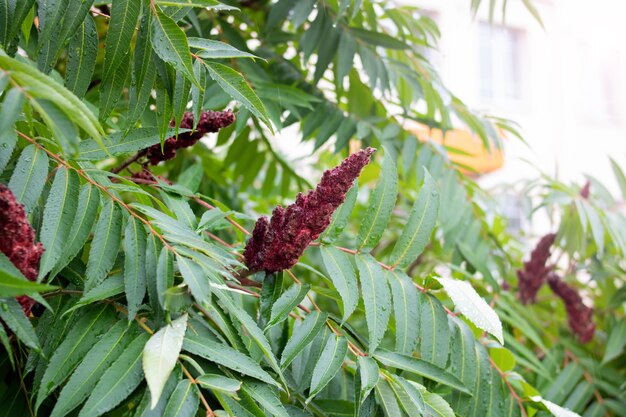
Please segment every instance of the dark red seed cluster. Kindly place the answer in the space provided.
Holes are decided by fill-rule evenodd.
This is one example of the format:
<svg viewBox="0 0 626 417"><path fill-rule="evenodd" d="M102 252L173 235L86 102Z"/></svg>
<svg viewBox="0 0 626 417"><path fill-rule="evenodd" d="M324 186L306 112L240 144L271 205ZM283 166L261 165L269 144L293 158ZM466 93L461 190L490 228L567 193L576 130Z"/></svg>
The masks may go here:
<svg viewBox="0 0 626 417"><path fill-rule="evenodd" d="M335 168L324 172L322 179L315 190L310 191L305 195L299 194L295 203L286 207L278 206L274 209L271 219L262 216L257 222L251 238L248 242L244 251L244 260L249 270L275 272L290 268L295 265L304 251L313 240L317 239L330 223L333 213L345 199L345 196L362 170L370 162L370 157L376 149L368 148L351 155Z"/></svg>
<svg viewBox="0 0 626 417"><path fill-rule="evenodd" d="M203 111L197 125L195 130L178 134L178 138L172 137L166 139L161 150L161 144L156 144L143 150L142 153L147 157L150 164L155 165L162 161L165 161L174 158L178 149L193 146L207 133L217 132L220 129L231 125L235 120L235 115L231 110L225 111ZM189 129L193 129L194 117L192 113L186 112L183 117L178 128ZM174 126L174 120L169 125Z"/></svg>
<svg viewBox="0 0 626 417"><path fill-rule="evenodd" d="M587 181L583 187L581 189L579 193L580 195L583 199L587 199L589 198L590 190L590 181Z"/></svg>
<svg viewBox="0 0 626 417"><path fill-rule="evenodd" d="M518 297L522 303L526 304L534 302L537 294L546 279L551 267L546 265L551 253L550 249L556 236L553 232L542 237L532 252L529 260L524 263L524 268L517 271L518 279Z"/></svg>
<svg viewBox="0 0 626 417"><path fill-rule="evenodd" d="M563 300L568 316L568 322L572 331L578 338L581 343L586 343L592 340L595 330L595 324L593 320L593 309L587 306L583 303L582 299L577 290L561 280L559 276L555 273L550 273L548 279L548 283L553 292Z"/></svg>
<svg viewBox="0 0 626 417"><path fill-rule="evenodd" d="M16 198L9 188L4 185L0 184L0 249L15 266L28 280L35 281L38 275L40 259L44 251L44 249L41 243L35 243L35 232L28 221L23 206L17 202ZM26 296L22 296L17 298L27 316L35 302Z"/></svg>

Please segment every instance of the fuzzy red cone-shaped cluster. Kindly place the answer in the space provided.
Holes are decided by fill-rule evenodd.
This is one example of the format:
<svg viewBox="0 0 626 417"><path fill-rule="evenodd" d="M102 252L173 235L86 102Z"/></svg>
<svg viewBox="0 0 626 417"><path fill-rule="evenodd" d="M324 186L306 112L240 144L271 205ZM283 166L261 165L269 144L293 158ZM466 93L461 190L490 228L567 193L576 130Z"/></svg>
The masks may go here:
<svg viewBox="0 0 626 417"><path fill-rule="evenodd" d="M269 220L265 217L261 217L257 222L251 237L244 251L244 261L250 271L265 271L270 273L288 269L295 265L304 251L313 240L317 239L330 223L333 213L343 202L347 193L362 170L370 162L370 157L376 149L368 148L353 154L332 170L325 171L321 180L315 190L310 191L305 195L299 194L295 203L285 207L277 206Z"/></svg>
<svg viewBox="0 0 626 417"><path fill-rule="evenodd" d="M35 233L27 219L23 206L19 204L10 189L4 185L0 184L0 249L22 274L29 280L34 281L38 277L40 259L44 251L43 246L39 243L35 243ZM21 305L26 315L29 315L31 309L35 302L26 296L21 296L17 298Z"/></svg>
<svg viewBox="0 0 626 417"><path fill-rule="evenodd" d="M590 194L590 181L587 181L583 187L581 189L579 193L582 198L584 199L588 199Z"/></svg>
<svg viewBox="0 0 626 417"><path fill-rule="evenodd" d="M550 273L548 279L548 283L554 293L563 300L568 316L568 322L572 331L578 338L581 343L586 343L592 340L595 330L595 324L593 320L593 309L585 305L577 290L561 280L559 276L555 273Z"/></svg>
<svg viewBox="0 0 626 417"><path fill-rule="evenodd" d="M203 111L194 131L179 133L178 138L172 137L166 139L163 146L163 150L161 150L161 144L156 144L143 150L142 153L146 155L150 164L155 165L162 161L165 161L174 158L178 149L192 146L207 133L211 133L216 132L220 129L228 126L235 121L235 115L231 110L225 111ZM186 112L183 117L178 128L189 129L193 129L194 117L192 113ZM174 126L174 120L169 125Z"/></svg>
<svg viewBox="0 0 626 417"><path fill-rule="evenodd" d="M526 304L534 302L537 294L539 290L545 281L550 270L546 263L551 255L550 248L554 242L556 236L553 232L542 237L532 252L529 260L524 263L524 268L517 271L518 279L518 297L522 303Z"/></svg>

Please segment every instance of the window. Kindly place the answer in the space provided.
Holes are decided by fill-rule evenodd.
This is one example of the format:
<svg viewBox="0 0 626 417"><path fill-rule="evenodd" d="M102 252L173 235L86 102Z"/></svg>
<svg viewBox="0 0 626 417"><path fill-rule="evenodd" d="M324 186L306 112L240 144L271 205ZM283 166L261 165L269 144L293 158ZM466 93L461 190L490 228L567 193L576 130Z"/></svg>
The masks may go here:
<svg viewBox="0 0 626 417"><path fill-rule="evenodd" d="M507 27L494 25L486 22L481 22L479 26L479 93L481 98L491 101L517 101L522 99L521 61L522 31Z"/></svg>

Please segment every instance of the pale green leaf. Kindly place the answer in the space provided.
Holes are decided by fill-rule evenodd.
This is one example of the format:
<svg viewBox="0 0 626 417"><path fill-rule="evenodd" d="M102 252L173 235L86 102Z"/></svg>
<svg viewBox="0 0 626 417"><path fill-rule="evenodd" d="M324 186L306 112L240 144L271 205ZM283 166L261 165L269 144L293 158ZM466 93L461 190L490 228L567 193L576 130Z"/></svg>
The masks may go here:
<svg viewBox="0 0 626 417"><path fill-rule="evenodd" d="M305 318L301 324L295 327L292 335L288 340L286 345L282 353L281 362L281 367L284 369L293 361L300 352L313 341L320 331L324 326L327 316L326 314L318 311L313 311Z"/></svg>
<svg viewBox="0 0 626 417"><path fill-rule="evenodd" d="M347 352L347 341L345 337L337 336L329 337L316 364L312 374L308 402L330 382L341 368Z"/></svg>
<svg viewBox="0 0 626 417"><path fill-rule="evenodd" d="M251 397L255 399L259 404L273 416L278 417L290 417L282 403L275 388L255 381L245 381L242 387L243 391Z"/></svg>
<svg viewBox="0 0 626 417"><path fill-rule="evenodd" d="M65 86L78 97L83 97L89 86L95 68L98 49L98 39L95 22L92 16L87 16L76 32L72 36L68 48L69 55L65 75Z"/></svg>
<svg viewBox="0 0 626 417"><path fill-rule="evenodd" d="M396 327L396 352L404 354L411 354L415 348L417 343L417 336L419 329L419 302L417 290L410 278L404 272L396 270L391 271L385 270L384 272L386 276L392 292L394 315Z"/></svg>
<svg viewBox="0 0 626 417"><path fill-rule="evenodd" d="M141 7L141 0L117 0L112 3L111 12L107 33L104 59L103 80L107 80L113 78L114 74L129 52L132 39Z"/></svg>
<svg viewBox="0 0 626 417"><path fill-rule="evenodd" d="M11 157L17 142L17 134L14 128L14 124L20 113L23 103L23 96L18 88L13 88L6 93L0 112L0 174L4 170Z"/></svg>
<svg viewBox="0 0 626 417"><path fill-rule="evenodd" d="M146 289L146 273L145 268L146 246L146 239L147 235L143 223L132 216L127 223L124 235L124 251L125 255L124 260L124 273L125 291L128 307L128 317L129 321L133 320L142 301L145 295Z"/></svg>
<svg viewBox="0 0 626 417"><path fill-rule="evenodd" d="M143 355L143 367L146 380L151 393L151 408L155 407L159 400L164 387L176 363L181 350L187 325L187 315L186 313L152 335L150 339L145 345Z"/></svg>
<svg viewBox="0 0 626 417"><path fill-rule="evenodd" d="M322 259L328 275L341 297L343 316L342 320L346 321L356 308L358 300L358 289L356 275L350 259L347 254L333 247L321 246Z"/></svg>
<svg viewBox="0 0 626 417"><path fill-rule="evenodd" d="M45 184L48 173L48 168L49 160L44 150L34 145L28 145L21 153L8 185L15 196L16 200L22 204L27 214L34 209Z"/></svg>
<svg viewBox="0 0 626 417"><path fill-rule="evenodd" d="M163 417L191 417L195 416L199 405L199 395L198 388L187 379L183 379L178 384L170 397L163 413Z"/></svg>
<svg viewBox="0 0 626 417"><path fill-rule="evenodd" d="M205 374L200 376L196 379L197 383L203 387L208 389L225 393L229 395L235 395L237 391L241 388L242 381L235 379L226 377L222 375L214 374Z"/></svg>
<svg viewBox="0 0 626 417"><path fill-rule="evenodd" d="M85 290L88 291L102 282L113 267L116 258L121 244L122 226L123 220L121 211L113 200L105 201L98 220L95 227L94 235L89 254L85 276Z"/></svg>
<svg viewBox="0 0 626 417"><path fill-rule="evenodd" d="M37 336L31 323L24 313L20 304L14 298L7 298L3 299L0 299L0 317L5 324L11 329L22 343L38 352L41 351L41 346Z"/></svg>
<svg viewBox="0 0 626 417"><path fill-rule="evenodd" d="M271 317L267 325L269 327L277 324L287 318L289 313L300 304L310 289L310 286L306 284L301 285L299 284L294 284L277 299L274 303L271 310Z"/></svg>
<svg viewBox="0 0 626 417"><path fill-rule="evenodd" d="M189 47L201 50L196 54L202 58L212 59L233 58L258 58L258 57L250 53L238 49L226 43L209 39L190 37L188 39Z"/></svg>
<svg viewBox="0 0 626 417"><path fill-rule="evenodd" d="M386 278L381 267L375 259L370 254L362 254L355 257L361 285L361 290L365 308L365 312L368 330L369 342L368 350L373 353L381 341L387 329L388 324L391 311L391 296Z"/></svg>
<svg viewBox="0 0 626 417"><path fill-rule="evenodd" d="M40 284L26 280L23 277L19 278L14 276L0 268L0 298L9 297L14 297L22 295L26 295L53 290L58 287L44 284Z"/></svg>

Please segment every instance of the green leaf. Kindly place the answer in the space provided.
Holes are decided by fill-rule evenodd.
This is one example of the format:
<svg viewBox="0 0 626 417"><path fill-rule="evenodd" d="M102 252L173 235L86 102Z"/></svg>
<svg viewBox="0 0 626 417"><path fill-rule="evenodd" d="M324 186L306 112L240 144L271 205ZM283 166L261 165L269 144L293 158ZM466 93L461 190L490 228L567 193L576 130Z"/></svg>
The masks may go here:
<svg viewBox="0 0 626 417"><path fill-rule="evenodd" d="M43 220L40 232L40 240L43 245L45 250L41 259L40 264L38 282L54 267L61 256L68 242L70 235L78 203L78 195L80 182L76 172L65 167L60 167L56 172L45 207L43 216Z"/></svg>
<svg viewBox="0 0 626 417"><path fill-rule="evenodd" d="M83 359L85 355L93 346L99 338L99 336L109 329L114 320L114 316L108 306L104 305L85 312L73 326L67 335L51 357L42 379L37 396L35 408L38 409L45 398L69 376L77 364Z"/></svg>
<svg viewBox="0 0 626 417"><path fill-rule="evenodd" d="M383 410L386 417L402 417L402 412L398 403L395 397L394 392L389 384L386 379L380 379L375 388L377 402Z"/></svg>
<svg viewBox="0 0 626 417"><path fill-rule="evenodd" d="M201 38L188 37L189 47L202 50L196 54L202 58L212 59L233 58L258 58L258 57L250 53L238 49L224 42Z"/></svg>
<svg viewBox="0 0 626 417"><path fill-rule="evenodd" d="M610 157L611 166L615 177L617 181L622 194L622 198L626 199L626 176L620 166L611 158ZM1 169L1 163L0 165L0 171Z"/></svg>
<svg viewBox="0 0 626 417"><path fill-rule="evenodd" d="M427 414L437 417L455 417L454 412L448 403L440 396L436 394L427 391L426 388L419 384L412 381L408 382L416 387L421 394L427 407ZM494 414L485 414L488 415L496 415Z"/></svg>
<svg viewBox="0 0 626 417"><path fill-rule="evenodd" d="M446 368L450 347L450 332L447 315L440 301L430 294L425 294L420 292L418 294L420 301L420 325L419 338L420 342L419 347L421 358L442 368Z"/></svg>
<svg viewBox="0 0 626 417"><path fill-rule="evenodd" d="M235 379L226 377L222 375L214 374L205 374L200 376L196 379L197 383L203 387L214 391L218 391L232 396L236 395L236 393L241 387L242 381Z"/></svg>
<svg viewBox="0 0 626 417"><path fill-rule="evenodd" d="M608 339L604 356L602 363L607 363L621 355L626 345L626 321L621 320L617 323L610 329L610 333Z"/></svg>
<svg viewBox="0 0 626 417"><path fill-rule="evenodd" d="M441 284L461 313L475 325L479 328L493 335L502 344L504 344L502 329L502 324L497 314L474 289L469 283L449 278L438 277L437 279Z"/></svg>
<svg viewBox="0 0 626 417"><path fill-rule="evenodd" d="M128 308L128 317L129 321L133 320L145 295L146 289L146 273L145 269L146 243L147 234L142 223L134 217L130 217L125 230L124 247L124 273L125 291Z"/></svg>
<svg viewBox="0 0 626 417"><path fill-rule="evenodd" d="M533 401L543 404L554 417L580 417L580 415L568 409L562 407L552 402L542 398L543 397L535 396L530 398Z"/></svg>
<svg viewBox="0 0 626 417"><path fill-rule="evenodd" d="M235 305L230 294L218 290L215 293L228 312L234 316L241 324L245 329L247 333L256 343L263 353L269 364L279 376L284 386L287 386L281 369L272 351L272 349L266 337L246 311L240 307Z"/></svg>
<svg viewBox="0 0 626 417"><path fill-rule="evenodd" d="M105 333L93 346L87 353L82 361L63 388L52 412L50 417L62 417L69 413L84 401L92 391L103 374L108 368L119 356L128 342L129 330L128 324L123 320L118 322Z"/></svg>
<svg viewBox="0 0 626 417"><path fill-rule="evenodd" d="M144 348L143 357L143 367L146 380L151 393L151 408L154 408L158 402L161 394L169 377L175 366L182 347L184 337L187 325L187 313L180 317L154 334L146 344Z"/></svg>
<svg viewBox="0 0 626 417"><path fill-rule="evenodd" d="M3 149L0 153L0 174L4 170L11 157L17 142L17 135L14 128L14 124L18 117L22 108L23 102L23 96L19 89L15 88L9 90L6 94L0 110L0 149Z"/></svg>
<svg viewBox="0 0 626 417"><path fill-rule="evenodd" d="M195 77L186 35L173 19L167 16L158 8L156 8L156 14L153 20L152 31L152 46L157 55L164 61L172 65L176 71L180 71L184 74L186 78L200 88L205 88L199 84Z"/></svg>
<svg viewBox="0 0 626 417"><path fill-rule="evenodd" d="M240 10L236 7L224 4L216 0L156 0L155 3L164 6L166 6L183 7L181 6L206 8L219 11Z"/></svg>
<svg viewBox="0 0 626 417"><path fill-rule="evenodd" d="M98 37L95 22L92 16L88 15L71 38L68 48L69 57L67 63L65 75L65 86L78 97L83 97L88 89L95 68L98 49Z"/></svg>
<svg viewBox="0 0 626 417"><path fill-rule="evenodd" d="M408 415L422 415L426 408L423 396L416 387L407 380L399 376L391 375L391 380L394 382L391 386L402 407Z"/></svg>
<svg viewBox="0 0 626 417"><path fill-rule="evenodd" d="M378 382L379 378L379 367L375 360L371 357L359 356L357 360L360 383L359 390L360 401L356 405L357 408L362 405Z"/></svg>
<svg viewBox="0 0 626 417"><path fill-rule="evenodd" d="M475 387L477 382L477 377L481 370L475 347L476 342L470 327L458 318L453 318L454 329L451 346L450 363L449 369L452 374L456 375L467 389L473 393L477 392ZM480 400L479 395L470 396L458 391L453 391L450 396L449 402L458 413L465 415L469 413L469 409L473 402Z"/></svg>
<svg viewBox="0 0 626 417"><path fill-rule="evenodd" d="M119 0L112 3L111 12L107 34L104 61L103 75L102 79L107 80L113 78L117 68L124 61L130 50L130 46L141 7L141 0Z"/></svg>
<svg viewBox="0 0 626 417"><path fill-rule="evenodd" d="M36 334L30 321L24 313L20 304L15 299L9 298L0 300L0 317L3 321L15 334L22 343L38 352L41 351L41 346Z"/></svg>
<svg viewBox="0 0 626 417"><path fill-rule="evenodd" d="M374 352L382 339L386 331L391 311L391 296L386 278L381 267L375 259L369 254L355 255L356 264L359 271L359 277L361 285L361 290L364 303L369 339L369 344L368 348L369 352Z"/></svg>
<svg viewBox="0 0 626 417"><path fill-rule="evenodd" d="M110 367L106 371L99 380L85 404L79 413L79 417L97 417L116 407L120 403L140 384L143 379L143 372L141 362L143 348L149 337L148 333L140 333L124 350Z"/></svg>
<svg viewBox="0 0 626 417"><path fill-rule="evenodd" d="M249 357L227 345L199 336L187 332L184 339L183 348L186 351L204 358L242 374L256 378L266 383L278 386L278 383L257 363Z"/></svg>
<svg viewBox="0 0 626 417"><path fill-rule="evenodd" d="M88 291L102 282L113 267L116 258L120 247L122 231L122 224L123 220L121 211L113 200L105 201L98 220L95 227L94 237L90 249L85 276L85 290Z"/></svg>
<svg viewBox="0 0 626 417"><path fill-rule="evenodd" d="M124 292L124 280L122 275L118 274L110 277L105 280L99 285L90 290L83 293L83 295L78 302L64 312L63 315L64 316L73 311L86 305L92 304L92 303L116 296Z"/></svg>
<svg viewBox="0 0 626 417"><path fill-rule="evenodd" d="M63 86L53 79L43 74L26 63L8 57L0 52L0 66L4 68L12 79L21 86L25 93L34 98L40 98L49 100L59 107L75 125L80 127L94 139L104 149L104 145L102 141L103 129L95 116L91 111L82 101Z"/></svg>
<svg viewBox="0 0 626 417"><path fill-rule="evenodd" d="M403 354L411 354L415 349L417 342L417 336L419 329L419 302L417 290L410 278L402 271L395 270L391 271L386 270L384 271L391 289L393 301L394 315L396 326L396 352Z"/></svg>
<svg viewBox="0 0 626 417"><path fill-rule="evenodd" d="M297 307L304 298L310 289L310 285L306 284L302 285L298 284L294 284L278 298L271 308L271 317L267 327L270 327L279 323L288 317L288 315L293 309Z"/></svg>
<svg viewBox="0 0 626 417"><path fill-rule="evenodd" d="M355 183L353 187L347 192L345 200L334 213L331 222L322 235L320 239L324 242L331 243L335 241L343 231L347 224L355 205L358 192L358 185Z"/></svg>
<svg viewBox="0 0 626 417"><path fill-rule="evenodd" d="M329 337L326 343L312 373L309 396L307 400L307 403L329 383L341 368L347 352L347 338L340 336Z"/></svg>
<svg viewBox="0 0 626 417"><path fill-rule="evenodd" d="M156 279L156 285L159 302L162 308L165 308L165 302L164 295L167 289L173 285L174 281L174 263L173 261L174 257L171 251L164 247L161 251L158 261Z"/></svg>
<svg viewBox="0 0 626 417"><path fill-rule="evenodd" d="M337 58L336 75L340 83L346 75L348 75L353 66L354 60L354 56L356 52L356 41L349 31L342 31L340 35Z"/></svg>
<svg viewBox="0 0 626 417"><path fill-rule="evenodd" d="M204 62L210 76L229 96L238 101L265 124L273 133L273 129L269 121L267 112L263 104L256 94L250 87L243 76L236 71L229 67L215 62L205 61Z"/></svg>
<svg viewBox="0 0 626 417"><path fill-rule="evenodd" d="M456 377L445 370L428 362L405 355L380 349L374 353L374 357L380 362L386 366L406 371L432 380L451 387L465 393L470 393L466 387Z"/></svg>
<svg viewBox="0 0 626 417"><path fill-rule="evenodd" d="M129 111L127 123L129 130L138 121L146 109L156 78L157 70L154 62L151 39L152 13L145 13L142 17L136 42L133 60L133 69L129 94Z"/></svg>
<svg viewBox="0 0 626 417"><path fill-rule="evenodd" d="M120 62L109 76L103 80L100 86L99 116L100 120L106 120L106 119L117 104L119 100L123 95L123 90L130 74L130 54L125 54L122 58Z"/></svg>
<svg viewBox="0 0 626 417"><path fill-rule="evenodd" d="M357 238L357 245L361 251L368 251L374 248L380 240L389 220L396 201L398 190L398 177L397 168L393 157L390 153L386 153L382 165L382 169L379 181L368 202L367 209L361 223Z"/></svg>
<svg viewBox="0 0 626 417"><path fill-rule="evenodd" d="M347 254L334 247L321 246L321 251L322 259L328 275L341 297L343 316L342 321L346 321L356 308L358 300L358 289L355 271Z"/></svg>
<svg viewBox="0 0 626 417"><path fill-rule="evenodd" d="M263 408L273 416L278 417L291 417L281 402L281 401L276 390L272 387L255 381L245 381L242 387L243 391L258 402Z"/></svg>
<svg viewBox="0 0 626 417"><path fill-rule="evenodd" d="M89 183L82 186L78 199L78 204L76 209L76 213L72 222L72 227L58 262L52 270L50 277L54 277L64 268L65 268L84 246L92 229L96 218L100 197L100 193L97 187Z"/></svg>
<svg viewBox="0 0 626 417"><path fill-rule="evenodd" d="M176 257L178 266L185 282L189 287L194 298L201 304L208 303L211 297L211 289L209 281L202 267L195 262L187 258L177 255Z"/></svg>
<svg viewBox="0 0 626 417"><path fill-rule="evenodd" d="M22 151L8 185L15 196L17 201L23 205L27 214L33 210L39 198L45 184L48 173L48 158L44 150L32 144Z"/></svg>
<svg viewBox="0 0 626 417"><path fill-rule="evenodd" d="M299 326L295 327L292 335L288 340L282 353L281 362L281 367L284 369L295 359L300 352L313 341L323 327L326 321L327 315L328 314L317 311L313 311L308 315Z"/></svg>
<svg viewBox="0 0 626 417"><path fill-rule="evenodd" d="M58 287L44 284L40 284L26 280L23 277L21 278L16 277L0 268L0 298L9 297L14 297L22 295L26 295L53 290Z"/></svg>
<svg viewBox="0 0 626 417"><path fill-rule="evenodd" d="M187 379L184 379L179 382L174 391L171 395L164 410L163 417L191 417L195 416L199 405L199 395L198 388Z"/></svg>
<svg viewBox="0 0 626 417"><path fill-rule="evenodd" d="M407 49L409 46L402 41L396 38L383 33L371 31L360 28L354 27L350 27L350 32L358 39L366 43L370 44L374 46L378 46L389 49L399 49L397 50Z"/></svg>
<svg viewBox="0 0 626 417"><path fill-rule="evenodd" d="M425 176L424 183L412 208L405 228L393 249L390 258L390 263L395 267L397 266L403 268L409 266L423 251L426 245L429 240L437 218L439 202L439 196L436 185L429 172L425 169Z"/></svg>
<svg viewBox="0 0 626 417"><path fill-rule="evenodd" d="M159 131L155 128L140 128L132 129L127 135L123 132L112 134L109 138L112 144L107 146L108 155L103 151L95 141L91 140L80 142L78 160L92 160L96 161L107 157L109 155L114 156L135 152L158 143L160 139ZM167 137L174 136L175 131L172 127L165 134ZM179 133L188 132L190 129L179 129Z"/></svg>

